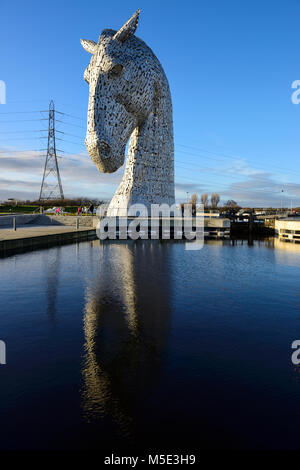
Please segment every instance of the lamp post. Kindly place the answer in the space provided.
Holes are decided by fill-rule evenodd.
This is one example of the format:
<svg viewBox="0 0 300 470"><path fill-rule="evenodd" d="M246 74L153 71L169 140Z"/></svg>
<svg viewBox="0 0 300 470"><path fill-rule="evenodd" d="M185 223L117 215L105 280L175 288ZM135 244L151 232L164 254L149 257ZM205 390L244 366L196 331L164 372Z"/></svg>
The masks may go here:
<svg viewBox="0 0 300 470"><path fill-rule="evenodd" d="M284 191L282 188L281 193L281 212L283 212L284 200Z"/></svg>

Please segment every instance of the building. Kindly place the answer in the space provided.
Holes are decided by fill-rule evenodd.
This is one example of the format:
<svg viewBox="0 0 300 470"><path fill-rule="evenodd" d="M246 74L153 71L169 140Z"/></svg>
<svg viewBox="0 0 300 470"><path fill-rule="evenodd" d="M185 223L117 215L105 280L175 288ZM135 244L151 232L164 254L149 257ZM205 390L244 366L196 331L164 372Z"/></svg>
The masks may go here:
<svg viewBox="0 0 300 470"><path fill-rule="evenodd" d="M289 218L285 219L275 220L275 233L279 240L286 241L284 242L300 243L300 218Z"/></svg>

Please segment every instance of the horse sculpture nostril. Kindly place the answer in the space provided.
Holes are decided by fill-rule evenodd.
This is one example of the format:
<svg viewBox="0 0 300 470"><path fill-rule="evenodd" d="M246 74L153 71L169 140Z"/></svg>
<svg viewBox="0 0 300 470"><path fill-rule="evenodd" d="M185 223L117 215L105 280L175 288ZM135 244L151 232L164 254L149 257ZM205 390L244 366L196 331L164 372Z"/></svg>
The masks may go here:
<svg viewBox="0 0 300 470"><path fill-rule="evenodd" d="M105 158L109 156L110 156L111 147L104 141L100 141L98 144L98 149L101 156Z"/></svg>

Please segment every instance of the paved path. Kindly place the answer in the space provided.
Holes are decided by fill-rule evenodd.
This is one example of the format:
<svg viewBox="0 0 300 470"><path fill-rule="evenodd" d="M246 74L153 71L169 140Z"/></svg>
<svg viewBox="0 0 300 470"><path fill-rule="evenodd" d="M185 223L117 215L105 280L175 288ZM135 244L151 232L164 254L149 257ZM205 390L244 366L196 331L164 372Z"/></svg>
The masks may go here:
<svg viewBox="0 0 300 470"><path fill-rule="evenodd" d="M27 226L17 227L16 232L12 229L4 228L0 228L0 241L9 240L14 240L28 238L37 237L47 235L53 235L65 233L78 232L92 230L92 227L80 227L77 231L74 226L31 226L25 225Z"/></svg>

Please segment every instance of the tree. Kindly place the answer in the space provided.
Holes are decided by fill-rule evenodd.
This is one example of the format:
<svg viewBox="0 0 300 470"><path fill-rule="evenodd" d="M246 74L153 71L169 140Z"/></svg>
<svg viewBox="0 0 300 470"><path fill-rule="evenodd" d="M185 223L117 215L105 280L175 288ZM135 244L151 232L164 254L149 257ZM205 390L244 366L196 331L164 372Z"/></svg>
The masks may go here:
<svg viewBox="0 0 300 470"><path fill-rule="evenodd" d="M208 194L205 193L201 195L201 202L205 208L206 206L207 208L208 202Z"/></svg>
<svg viewBox="0 0 300 470"><path fill-rule="evenodd" d="M197 198L198 200L197 194L193 193L189 202L192 206L192 214L194 215L196 214L196 210Z"/></svg>
<svg viewBox="0 0 300 470"><path fill-rule="evenodd" d="M219 202L220 202L220 197L218 193L212 193L211 198L211 204L213 208L216 208L217 207Z"/></svg>
<svg viewBox="0 0 300 470"><path fill-rule="evenodd" d="M190 202L193 206L196 205L198 199L197 194L192 194Z"/></svg>
<svg viewBox="0 0 300 470"><path fill-rule="evenodd" d="M236 207L238 205L236 201L232 200L228 200L224 205L227 207Z"/></svg>

